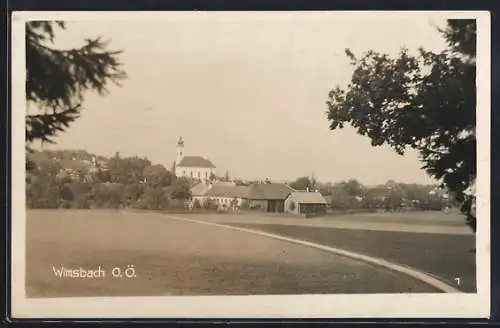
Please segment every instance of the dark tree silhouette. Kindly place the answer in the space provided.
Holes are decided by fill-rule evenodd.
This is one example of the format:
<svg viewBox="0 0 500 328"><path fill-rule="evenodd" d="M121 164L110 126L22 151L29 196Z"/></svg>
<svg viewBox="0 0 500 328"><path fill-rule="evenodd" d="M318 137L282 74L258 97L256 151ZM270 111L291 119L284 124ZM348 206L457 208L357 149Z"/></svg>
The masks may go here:
<svg viewBox="0 0 500 328"><path fill-rule="evenodd" d="M120 80L126 78L126 73L121 69L122 64L117 60L121 51L112 51L106 50L108 43L99 38L93 39L85 39L83 47L71 49L57 49L53 47L56 29L64 30L66 27L64 22L56 21L33 21L26 23L26 98L29 108L36 108L37 113L26 115L26 138L28 151L31 142L38 140L44 142L53 143L53 139L59 132L63 132L74 121L78 118L81 110L85 91L94 91L101 95L107 94L107 85L110 81L119 85Z"/></svg>
<svg viewBox="0 0 500 328"><path fill-rule="evenodd" d="M425 170L433 177L443 182L444 186L454 194L457 200L467 205L461 209L467 214L469 225L475 226L475 217L471 217L469 199L475 195L467 195L466 190L476 178L476 87L475 83L476 73L475 57L476 53L476 20L448 20L447 28L440 31L448 42L449 48L441 53L434 53L420 48L418 56L412 56L403 48L396 59L370 50L359 59L347 48L346 53L355 68L347 91L337 87L329 93L327 114L331 130L340 129L346 124L352 125L359 134L370 137L373 147L386 144L402 155L407 149L412 148L418 151Z"/></svg>

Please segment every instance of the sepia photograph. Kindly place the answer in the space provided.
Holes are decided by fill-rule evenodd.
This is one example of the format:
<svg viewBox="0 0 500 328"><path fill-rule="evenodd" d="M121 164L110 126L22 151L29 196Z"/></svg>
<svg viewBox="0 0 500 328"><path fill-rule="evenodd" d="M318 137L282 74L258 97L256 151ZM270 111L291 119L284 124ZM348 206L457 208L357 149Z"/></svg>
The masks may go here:
<svg viewBox="0 0 500 328"><path fill-rule="evenodd" d="M490 16L485 12L17 12L12 15L12 310L19 318L44 317L489 317L490 270L489 207Z"/></svg>

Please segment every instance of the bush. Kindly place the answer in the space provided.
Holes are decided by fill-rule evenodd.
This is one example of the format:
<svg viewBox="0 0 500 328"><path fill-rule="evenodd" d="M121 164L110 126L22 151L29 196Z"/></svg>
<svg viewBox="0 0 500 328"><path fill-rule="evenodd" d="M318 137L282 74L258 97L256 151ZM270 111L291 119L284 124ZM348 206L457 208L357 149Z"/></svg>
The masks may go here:
<svg viewBox="0 0 500 328"><path fill-rule="evenodd" d="M72 208L72 203L69 201L65 200L61 200L59 204L59 208L65 209L69 209Z"/></svg>
<svg viewBox="0 0 500 328"><path fill-rule="evenodd" d="M79 196L73 201L73 207L79 209L89 209L90 207L90 195L88 194L84 194Z"/></svg>

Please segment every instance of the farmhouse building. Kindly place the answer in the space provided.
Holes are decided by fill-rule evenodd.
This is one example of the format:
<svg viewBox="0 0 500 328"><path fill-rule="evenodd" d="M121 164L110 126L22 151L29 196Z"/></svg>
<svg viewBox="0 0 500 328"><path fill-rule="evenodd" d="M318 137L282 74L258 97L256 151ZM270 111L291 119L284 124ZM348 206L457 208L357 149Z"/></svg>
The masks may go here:
<svg viewBox="0 0 500 328"><path fill-rule="evenodd" d="M290 194L295 190L286 184L284 183L259 183L251 185L248 195L249 205L251 209L259 209L263 211L270 212L276 212L281 213L285 211L285 201Z"/></svg>
<svg viewBox="0 0 500 328"><path fill-rule="evenodd" d="M325 198L318 192L299 191L295 191L290 193L285 202L285 207L287 212L293 213L297 215L302 215L309 216L318 215L326 213L327 207L327 202Z"/></svg>
<svg viewBox="0 0 500 328"><path fill-rule="evenodd" d="M204 180L206 181L210 180L215 173L216 166L209 160L200 156L185 156L184 142L181 136L177 143L176 154L175 169L175 173L176 177L183 177L200 180Z"/></svg>
<svg viewBox="0 0 500 328"><path fill-rule="evenodd" d="M207 194L209 190L215 187L219 189L219 188L223 187L227 188L236 186L235 182L218 181L210 182L206 181L202 181L195 184L190 188L191 198L193 202L197 200L202 205L208 198Z"/></svg>
<svg viewBox="0 0 500 328"><path fill-rule="evenodd" d="M248 199L249 190L249 186L214 186L209 189L205 195L205 200L209 199L215 202L218 206L228 208L240 208L244 200Z"/></svg>

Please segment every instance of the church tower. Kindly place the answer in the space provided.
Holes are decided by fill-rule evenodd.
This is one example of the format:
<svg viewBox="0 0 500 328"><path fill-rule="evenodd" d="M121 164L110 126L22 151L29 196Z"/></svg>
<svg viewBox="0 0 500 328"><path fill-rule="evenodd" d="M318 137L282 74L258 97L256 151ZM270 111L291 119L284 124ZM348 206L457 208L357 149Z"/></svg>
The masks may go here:
<svg viewBox="0 0 500 328"><path fill-rule="evenodd" d="M176 152L176 164L179 164L182 159L184 156L184 142L182 138L183 137L179 137L179 139L177 143Z"/></svg>

